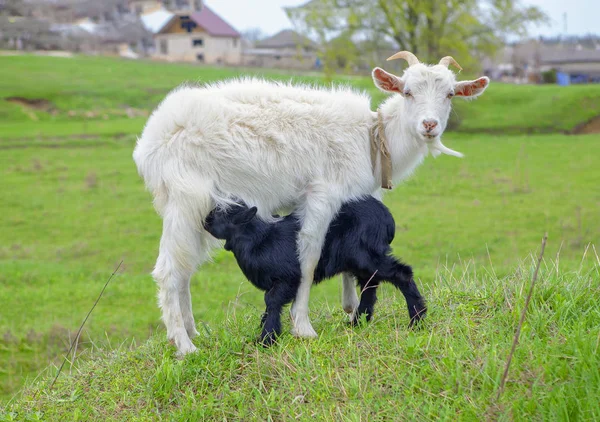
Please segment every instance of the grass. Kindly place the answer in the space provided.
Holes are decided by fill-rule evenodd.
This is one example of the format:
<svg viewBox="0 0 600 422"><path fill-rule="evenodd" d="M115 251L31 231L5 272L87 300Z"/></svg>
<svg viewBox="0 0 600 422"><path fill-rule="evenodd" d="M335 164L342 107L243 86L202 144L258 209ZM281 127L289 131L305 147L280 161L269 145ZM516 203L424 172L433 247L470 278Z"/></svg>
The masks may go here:
<svg viewBox="0 0 600 422"><path fill-rule="evenodd" d="M554 85L528 85L518 86L507 84L496 84L492 82L486 93L475 102L467 105L463 104L459 109L458 124L458 130L466 132L508 134L569 132L580 124L588 121L600 115L600 84L563 87Z"/></svg>
<svg viewBox="0 0 600 422"><path fill-rule="evenodd" d="M0 57L0 97L5 98L17 97L43 99L50 102L33 110L13 102L0 101L0 120L9 122L101 120L148 114L164 97L166 93L183 82L204 83L249 74L271 78L323 84L323 77L295 75L281 71L249 71L244 69L200 67L192 65L173 65L164 63L88 57L79 57L72 59L30 56ZM358 85L363 85L366 80L348 77L341 81L360 81Z"/></svg>
<svg viewBox="0 0 600 422"><path fill-rule="evenodd" d="M192 279L194 313L203 335L196 341L201 353L180 362L173 359L173 348L165 343L150 272L156 258L161 226L130 156L145 117L168 90L185 79L210 80L239 73L233 70L92 58L0 57L0 97L48 98L55 107L51 110L33 110L0 100L0 214L0 303L8 304L10 312L0 312L0 399L8 400L26 383L30 387L8 404L0 419L116 420L281 419L314 417L349 420L392 419L401 414L432 419L458 416L464 419L552 419L553 412L561 419L589 420L600 417L594 401L600 387L598 353L600 266L595 245L600 245L600 172L600 146L597 135L566 136L561 134L495 135L495 131L518 126L524 132L563 130L588 119L587 111L573 106L558 117L554 103L546 101L533 111L526 108L557 89L567 102L584 104L598 87L534 87L491 85L489 98L528 97L529 106L499 107L485 96L456 110L463 119L459 131L445 135L445 144L467 155L463 160L450 157L428 158L416 175L384 198L398 222L394 252L412 265L431 310L425 330L413 332L406 330L407 316L400 295L384 287L374 323L365 328L347 329L339 302L341 283L335 279L312 290L311 318L320 336L315 342L299 341L286 334L273 350L264 351L254 344L263 296L246 281L229 253L222 251ZM493 401L532 270L530 256L547 230L549 237L546 259L514 358L506 390L499 404ZM80 358L60 379L53 393L37 389L47 385L52 368L42 373L39 386L30 382L49 363L57 364L106 279L122 258L124 265L88 321L78 351ZM366 89L370 82L363 78L346 78L347 82ZM299 79L322 82L318 75ZM488 133L466 133L477 128Z"/></svg>
<svg viewBox="0 0 600 422"><path fill-rule="evenodd" d="M94 125L99 125L102 134L127 133L139 133L148 112L153 109L169 90L185 81L202 83L248 74L274 79L321 84L327 84L321 75L306 76L277 71L201 67L190 65L173 65L162 63L101 58L79 57L73 59L31 56L0 56L0 98L18 97L44 99L50 103L35 110L16 103L0 101L0 121L11 123L3 128L2 137L19 136L19 130L23 130L23 136L62 136L94 133ZM600 85L562 87L550 85L546 86L512 85L493 82L484 95L475 102L454 101L456 111L452 117L454 127L463 132L524 133L544 133L569 131L581 123L600 115ZM375 88L370 78L345 76L336 78L336 83L350 84L371 94L377 104L385 96ZM121 121L111 133L105 120L135 118L130 126ZM58 124L55 131L52 124L40 126L44 131L35 128L43 121L66 122L67 126ZM81 126L78 122L88 122L88 127ZM65 127L74 124L70 132Z"/></svg>
<svg viewBox="0 0 600 422"><path fill-rule="evenodd" d="M408 331L404 307L396 294L386 289L376 318L368 327L348 328L340 308L324 303L314 311L319 340L300 342L286 333L272 350L264 350L253 342L259 322L258 311L235 302L223 320L205 326L197 342L199 352L178 362L173 350L160 335L132 351L124 347L112 352L91 351L92 358L60 379L53 391L43 390L33 397L44 382L26 391L19 403L9 408L16 419L43 417L49 420L280 420L396 420L400 418L427 420L597 420L600 416L597 398L600 393L600 364L598 327L600 290L597 273L557 274L550 261L541 274L541 282L537 285L510 372L505 392L497 402L495 396L532 272L533 258L502 279L490 273L475 273L472 267L462 266L452 271L441 271L426 287L431 312L424 330Z"/></svg>

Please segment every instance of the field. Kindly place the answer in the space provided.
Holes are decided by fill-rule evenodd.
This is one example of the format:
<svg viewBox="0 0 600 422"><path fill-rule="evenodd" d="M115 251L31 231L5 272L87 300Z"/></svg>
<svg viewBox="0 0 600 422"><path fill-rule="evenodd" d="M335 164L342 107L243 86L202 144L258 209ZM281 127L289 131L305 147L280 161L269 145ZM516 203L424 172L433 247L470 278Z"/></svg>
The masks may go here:
<svg viewBox="0 0 600 422"><path fill-rule="evenodd" d="M202 334L196 342L200 352L181 361L174 359L174 349L166 343L150 272L156 258L161 225L130 155L148 114L171 88L185 81L203 82L250 72L245 71L93 58L62 59L25 56L0 58L0 304L0 397L7 406L0 419L105 420L205 419L276 420L322 418L341 420L462 418L477 419L591 420L600 418L600 359L598 352L600 337L600 135L565 135L600 113L600 87L516 86L493 84L481 99L470 103L456 101L453 130L445 136L445 144L467 155L462 159L451 157L428 158L416 175L384 198L398 222L393 252L412 265L431 310L424 330L410 332L402 296L385 286L372 325L349 329L340 305L341 282L336 278L312 290L311 317L320 339L312 341L296 340L286 333L272 350L262 350L253 343L258 331L262 294L245 281L230 254L221 251L192 278L194 312ZM541 271L503 396L497 401L495 396L532 274L533 260L545 231L549 239ZM123 265L85 326L74 365L67 364L52 393L46 388L61 359L80 324L111 272L122 259ZM371 92L375 103L383 99L367 78L345 77L338 80ZM324 84L318 74L293 79ZM269 73L267 77L287 80L293 75Z"/></svg>

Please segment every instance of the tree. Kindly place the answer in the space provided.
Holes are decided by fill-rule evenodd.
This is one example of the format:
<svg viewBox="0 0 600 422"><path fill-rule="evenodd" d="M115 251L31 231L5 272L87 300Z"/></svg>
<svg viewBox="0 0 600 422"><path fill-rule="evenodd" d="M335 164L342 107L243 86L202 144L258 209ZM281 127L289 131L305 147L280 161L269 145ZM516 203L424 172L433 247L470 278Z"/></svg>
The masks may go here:
<svg viewBox="0 0 600 422"><path fill-rule="evenodd" d="M547 20L546 15L537 7L523 6L516 0L317 0L313 0L300 7L286 9L289 18L301 30L316 35L327 49L328 41L343 34L346 39L366 40L372 43L392 43L397 50L409 50L418 56L421 61L434 62L447 55L452 55L462 64L466 66L475 64L481 56L476 54L493 54L503 44L507 37L513 35L522 36L526 34L526 26L531 23L541 23Z"/></svg>
<svg viewBox="0 0 600 422"><path fill-rule="evenodd" d="M249 28L243 31L242 32L242 38L251 43L255 43L265 38L265 35L261 29L257 27L253 28Z"/></svg>
<svg viewBox="0 0 600 422"><path fill-rule="evenodd" d="M26 3L22 0L0 0L0 16L27 16L31 11L31 5Z"/></svg>

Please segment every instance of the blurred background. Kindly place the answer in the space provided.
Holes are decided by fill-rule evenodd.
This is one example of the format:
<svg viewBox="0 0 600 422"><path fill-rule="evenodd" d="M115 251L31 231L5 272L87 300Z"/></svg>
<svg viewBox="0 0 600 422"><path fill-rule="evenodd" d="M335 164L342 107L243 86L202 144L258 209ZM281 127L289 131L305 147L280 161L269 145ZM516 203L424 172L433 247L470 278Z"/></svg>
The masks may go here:
<svg viewBox="0 0 600 422"><path fill-rule="evenodd" d="M309 0L0 0L0 402L7 400L51 363L58 363L109 274L122 259L123 265L87 324L78 346L78 354L94 348L134 347L162 328L151 272L157 252L162 226L130 156L147 117L169 90L186 81L202 83L246 74L329 86L344 83L371 94L373 110L385 96L374 88L369 71L376 65L401 75L405 62L384 60L398 50L410 50L425 62L435 63L450 54L464 67L459 80L486 74L493 82L480 100L469 102L456 101L444 143L466 155L463 160L450 157L428 158L415 175L384 198L397 220L394 252L412 265L427 298L440 271L486 272L500 278L511 273L536 250L545 231L549 234L546 265L561 271L597 271L600 222L600 37L597 20L600 10L598 1L508 0ZM195 319L209 325L218 322L238 306L261 306L262 294L245 281L229 253L220 252L193 277L192 288ZM315 288L310 305L328 302L339 308L340 282L335 281Z"/></svg>

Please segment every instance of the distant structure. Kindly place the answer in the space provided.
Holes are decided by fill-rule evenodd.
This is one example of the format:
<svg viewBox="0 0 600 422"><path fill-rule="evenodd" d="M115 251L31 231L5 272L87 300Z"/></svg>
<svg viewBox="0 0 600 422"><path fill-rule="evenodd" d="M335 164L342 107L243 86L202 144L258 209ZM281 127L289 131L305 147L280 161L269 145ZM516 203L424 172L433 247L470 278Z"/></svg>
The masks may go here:
<svg viewBox="0 0 600 422"><path fill-rule="evenodd" d="M154 36L157 31L153 30L156 19L150 19L150 29L145 23L145 16L155 14L167 17L193 15L203 15L203 0L26 0L15 3L16 6L7 7L5 2L10 0L0 0L0 48L12 48L24 50L57 49L88 53L112 54L132 58L151 55L157 51ZM10 15L4 16L6 10L10 10Z"/></svg>
<svg viewBox="0 0 600 422"><path fill-rule="evenodd" d="M237 65L241 64L241 34L205 5L199 11L178 9L175 13L162 8L140 16L146 29L154 34L155 47L152 56L161 60L195 62L210 64Z"/></svg>
<svg viewBox="0 0 600 422"><path fill-rule="evenodd" d="M272 36L258 42L252 47L245 48L243 52L243 64L247 66L253 66L271 68L306 69L314 69L317 65L317 54L318 48L317 44L308 38L290 29L283 30Z"/></svg>
<svg viewBox="0 0 600 422"><path fill-rule="evenodd" d="M563 40L557 39L549 40L542 39L538 40L530 40L506 46L493 58L487 58L483 60L483 66L485 73L493 79L515 83L556 83L563 85L582 83L600 83L600 41L592 39L576 40Z"/></svg>
<svg viewBox="0 0 600 422"><path fill-rule="evenodd" d="M199 0L17 0L0 0L0 48L23 50L64 50L89 54L117 55L128 58L150 57L159 60L177 62L189 62L215 65L246 66L305 70L321 68L321 63L318 57L319 47L314 41L290 29L284 30L272 36L254 43L244 39L239 31Z"/></svg>
<svg viewBox="0 0 600 422"><path fill-rule="evenodd" d="M202 0L128 0L128 6L130 11L138 16L164 8L166 10L174 12L199 12L202 8Z"/></svg>

